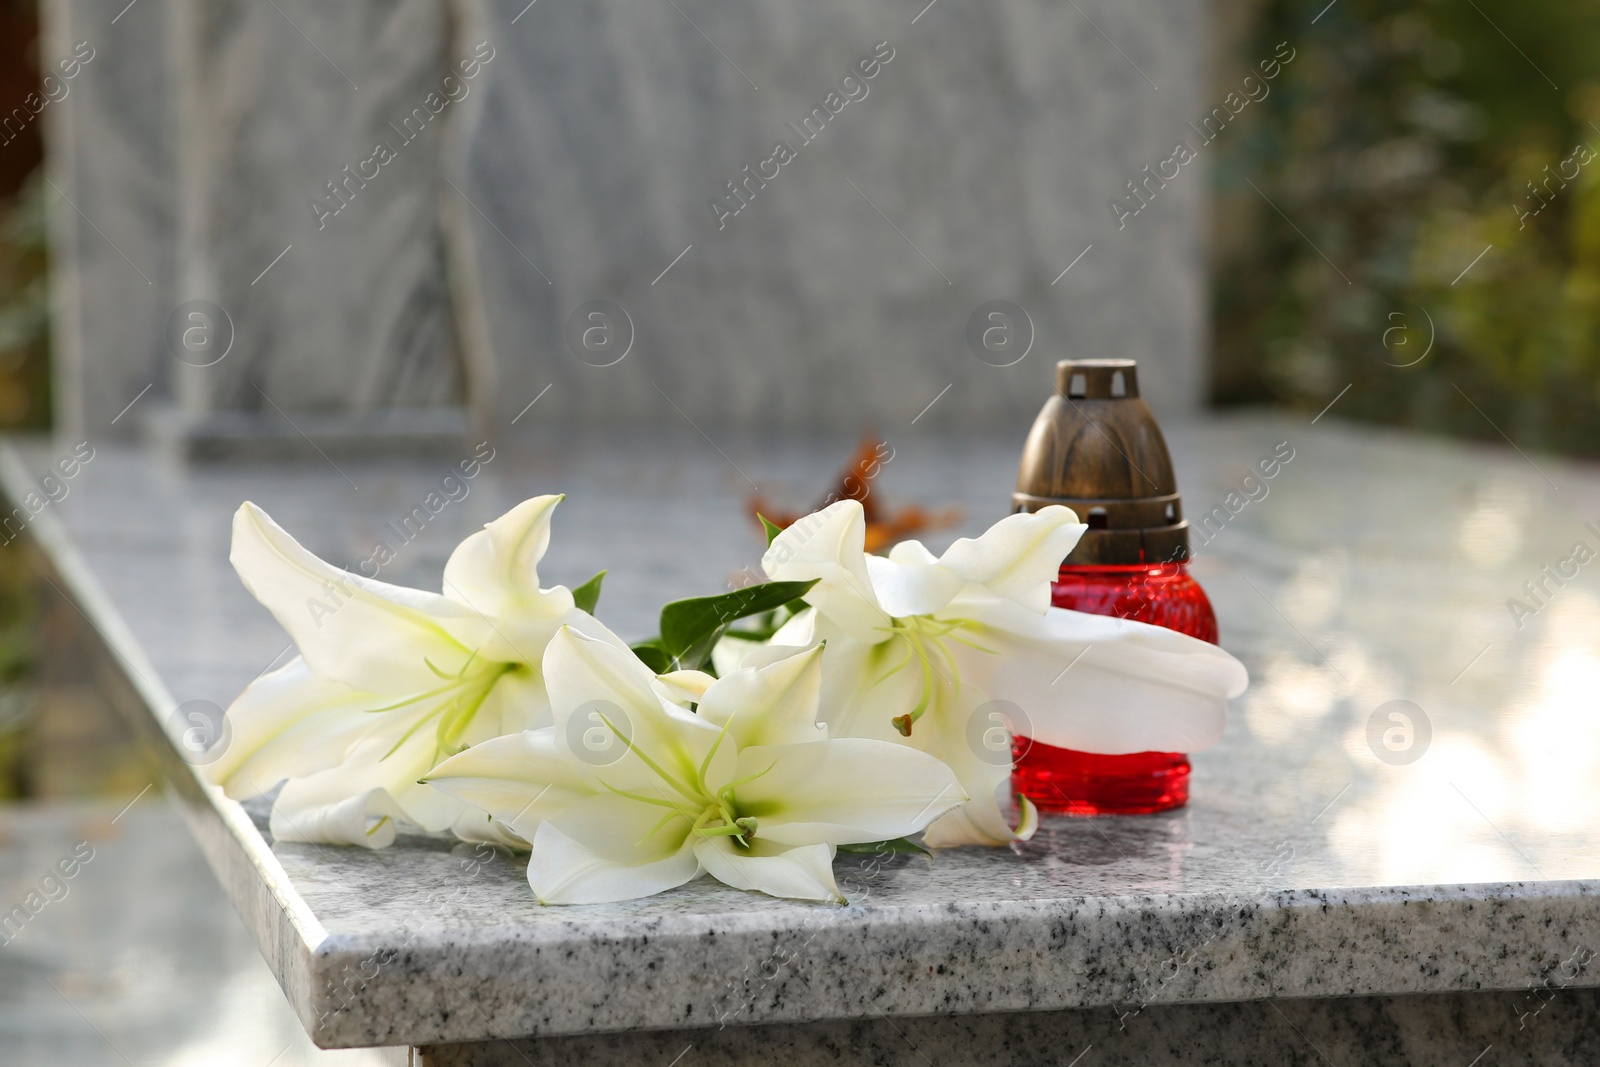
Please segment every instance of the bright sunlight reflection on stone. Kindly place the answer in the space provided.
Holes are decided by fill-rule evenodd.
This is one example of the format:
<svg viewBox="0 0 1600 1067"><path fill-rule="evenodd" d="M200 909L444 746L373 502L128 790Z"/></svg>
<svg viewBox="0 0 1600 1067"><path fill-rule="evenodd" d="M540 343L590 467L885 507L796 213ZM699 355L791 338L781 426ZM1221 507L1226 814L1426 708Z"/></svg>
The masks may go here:
<svg viewBox="0 0 1600 1067"><path fill-rule="evenodd" d="M1438 735L1426 757L1413 765L1382 768L1379 788L1344 811L1334 821L1329 840L1351 869L1380 884L1450 883L1501 880L1505 874L1509 848L1485 819L1503 827L1512 792L1502 766L1481 742L1459 734Z"/></svg>
<svg viewBox="0 0 1600 1067"><path fill-rule="evenodd" d="M1497 567L1516 557L1523 540L1522 524L1518 517L1527 513L1529 499L1526 491L1504 482L1495 482L1486 487L1460 526L1458 547L1471 563L1486 567Z"/></svg>

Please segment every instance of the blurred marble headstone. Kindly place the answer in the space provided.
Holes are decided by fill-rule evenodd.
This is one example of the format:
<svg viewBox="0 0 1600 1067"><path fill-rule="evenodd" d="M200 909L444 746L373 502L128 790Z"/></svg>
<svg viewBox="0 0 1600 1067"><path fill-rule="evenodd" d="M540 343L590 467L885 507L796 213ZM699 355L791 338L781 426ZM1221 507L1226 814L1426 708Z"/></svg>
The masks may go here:
<svg viewBox="0 0 1600 1067"><path fill-rule="evenodd" d="M169 440L196 442L198 447L299 450L305 438L326 451L386 450L432 439L459 440L467 432L461 372L447 295L437 211L440 124L423 102L438 89L447 48L447 20L437 0L365 0L328 4L307 0L176 0L179 70L178 119L183 132L180 303L166 325L172 406L153 406L148 425ZM378 143L391 144L393 158L381 167L371 158ZM400 139L413 108L422 109L409 143Z"/></svg>
<svg viewBox="0 0 1600 1067"><path fill-rule="evenodd" d="M75 319L91 328L67 358L92 377L103 367L116 373L114 389L88 383L64 407L89 435L139 429L190 455L373 451L460 442L469 429L460 356L448 297L437 206L442 125L426 101L440 90L448 44L448 20L439 0L351 0L334 5L305 0L143 0L117 17L116 6L64 0L78 34L98 33L105 42L90 72L106 83L106 100L170 132L165 151L135 160L79 135L67 147L78 168L148 185L163 217L133 221L160 231L170 263L157 294L123 301L82 279ZM116 224L132 210L124 189L87 192L81 218ZM130 304L138 305L137 328L116 336ZM114 428L110 422L148 384L153 388ZM380 169L370 162L380 141L395 153ZM95 249L96 233L79 225L75 245ZM154 80L157 90L131 100L140 83ZM89 109L97 127L106 117L99 106Z"/></svg>
<svg viewBox="0 0 1600 1067"><path fill-rule="evenodd" d="M170 108L174 93L170 0L144 0L117 18L121 5L109 0L49 0L41 5L40 67L58 77L58 87L44 86L49 101L36 117L46 134L51 256L54 421L75 438L125 435L133 431L136 421L118 414L154 382L164 364L162 325L174 302L177 264L177 131ZM81 58L74 77L67 79L59 65L66 57Z"/></svg>
<svg viewBox="0 0 1600 1067"><path fill-rule="evenodd" d="M56 209L62 256L63 421L112 437L137 424L190 453L431 443L465 433L469 413L496 432L572 427L947 428L1027 426L1060 357L1137 357L1151 404L1166 418L1199 406L1204 388L1203 158L1151 186L1145 168L1166 159L1201 105L1204 11L1198 0L914 2L867 9L837 0L787 7L671 2L493 3L482 0L136 0L50 0L68 39L105 40L53 148L76 205ZM1149 209L1120 220L1111 199L1130 197L1129 181L1151 190Z"/></svg>
<svg viewBox="0 0 1600 1067"><path fill-rule="evenodd" d="M586 3L478 4L466 37L494 43L463 149L461 192L472 233L487 336L497 370L495 425L504 426L542 393L518 425L684 425L836 429L1016 427L1019 440L1051 385L1056 358L1137 357L1151 406L1171 418L1201 405L1206 323L1203 250L1204 158L1152 187L1150 207L1119 225L1109 203L1170 154L1201 106L1206 37L1202 2L1149 0L937 0L865 6L845 0L778 5L596 0Z"/></svg>

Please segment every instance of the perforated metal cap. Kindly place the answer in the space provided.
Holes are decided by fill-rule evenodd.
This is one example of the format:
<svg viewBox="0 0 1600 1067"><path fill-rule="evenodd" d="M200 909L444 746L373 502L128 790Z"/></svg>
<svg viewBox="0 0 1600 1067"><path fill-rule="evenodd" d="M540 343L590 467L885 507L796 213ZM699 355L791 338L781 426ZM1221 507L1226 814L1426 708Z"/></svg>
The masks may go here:
<svg viewBox="0 0 1600 1067"><path fill-rule="evenodd" d="M1038 415L1024 446L1013 502L1015 511L1034 511L1051 504L1067 505L1090 527L1064 562L1071 564L1130 564L1187 561L1190 541L1167 445L1153 414L1140 396L1135 360L1064 360L1057 363L1056 390Z"/></svg>

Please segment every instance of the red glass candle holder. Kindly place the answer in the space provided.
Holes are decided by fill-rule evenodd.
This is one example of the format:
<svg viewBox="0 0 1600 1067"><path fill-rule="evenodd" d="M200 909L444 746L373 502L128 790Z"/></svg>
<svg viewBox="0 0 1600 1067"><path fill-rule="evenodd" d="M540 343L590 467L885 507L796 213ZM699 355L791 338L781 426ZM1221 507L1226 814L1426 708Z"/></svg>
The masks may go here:
<svg viewBox="0 0 1600 1067"><path fill-rule="evenodd" d="M1184 753L1151 752L1111 755L1054 747L1020 737L1013 739L1013 787L1043 811L1083 815L1152 813L1186 805L1191 765ZM1218 640L1217 623L1209 599L1182 562L1158 564L1114 565L1063 565L1052 588L1053 606L1160 625L1215 644Z"/></svg>

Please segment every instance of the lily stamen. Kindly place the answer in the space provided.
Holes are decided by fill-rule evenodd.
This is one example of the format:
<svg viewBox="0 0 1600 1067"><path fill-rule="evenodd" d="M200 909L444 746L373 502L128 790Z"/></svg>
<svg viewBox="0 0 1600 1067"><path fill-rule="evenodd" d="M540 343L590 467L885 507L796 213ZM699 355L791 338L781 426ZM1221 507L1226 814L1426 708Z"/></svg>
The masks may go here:
<svg viewBox="0 0 1600 1067"><path fill-rule="evenodd" d="M599 717L602 723L611 730L614 735L652 771L670 785L683 797L692 802L698 799L694 792L684 786L656 763L633 743L632 739L622 733L599 711L593 713Z"/></svg>

